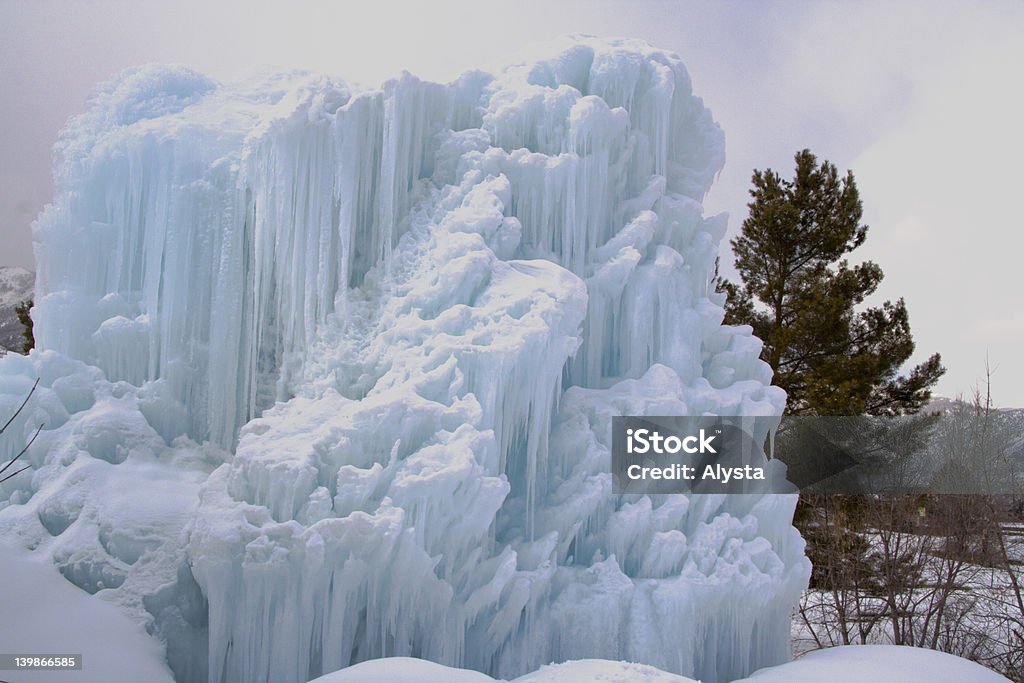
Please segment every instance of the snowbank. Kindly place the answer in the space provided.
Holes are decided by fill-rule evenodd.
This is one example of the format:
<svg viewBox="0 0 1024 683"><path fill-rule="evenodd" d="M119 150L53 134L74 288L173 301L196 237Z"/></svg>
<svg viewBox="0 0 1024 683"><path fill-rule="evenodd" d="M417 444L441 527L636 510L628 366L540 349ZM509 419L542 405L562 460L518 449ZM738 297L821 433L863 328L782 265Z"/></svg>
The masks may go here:
<svg viewBox="0 0 1024 683"><path fill-rule="evenodd" d="M1009 679L974 662L934 650L888 645L859 645L830 648L809 653L798 660L778 666L763 669L737 683L876 683L1006 683Z"/></svg>
<svg viewBox="0 0 1024 683"><path fill-rule="evenodd" d="M448 667L412 658L390 658L369 661L318 678L309 683L494 683L495 679L477 672ZM540 670L515 679L510 683L696 683L691 679L664 672L649 666L602 660L580 660L561 664L544 666Z"/></svg>
<svg viewBox="0 0 1024 683"><path fill-rule="evenodd" d="M113 605L107 603L98 595L90 595L69 583L52 566L25 550L3 543L0 547L0 649L7 654L82 655L82 669L63 671L4 671L0 676L22 683L50 683L57 680L70 683L95 683L119 681L144 681L148 683L172 683L173 679L159 643L148 635L139 624Z"/></svg>
<svg viewBox="0 0 1024 683"><path fill-rule="evenodd" d="M750 677L732 683L1005 683L1008 679L971 661L932 650L907 647L866 645L838 647L813 652L797 661L760 670ZM451 668L420 660L407 658L392 658L370 661L315 679L314 683L491 683L496 680L475 672ZM574 661L543 667L537 671L515 679L510 683L694 683L691 679L664 672L649 666L595 659Z"/></svg>

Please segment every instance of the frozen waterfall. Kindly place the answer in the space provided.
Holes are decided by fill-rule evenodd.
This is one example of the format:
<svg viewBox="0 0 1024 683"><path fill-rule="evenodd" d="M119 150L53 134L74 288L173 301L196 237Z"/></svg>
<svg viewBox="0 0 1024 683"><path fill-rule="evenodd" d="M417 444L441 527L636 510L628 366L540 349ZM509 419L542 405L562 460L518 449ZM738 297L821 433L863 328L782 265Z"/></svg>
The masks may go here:
<svg viewBox="0 0 1024 683"><path fill-rule="evenodd" d="M494 75L474 71L445 86L404 75L376 89L360 89L324 76L294 72L226 86L180 66L133 68L94 92L87 112L68 123L56 150L56 198L36 223L36 352L0 360L0 409L12 404L33 376L43 377L38 394L15 428L48 423L32 456L33 475L0 486L0 526L54 561L68 579L152 620L180 683L298 683L371 657L414 656L510 678L553 661L597 657L641 662L716 683L789 659L789 616L811 570L791 521L795 495L614 496L609 469L613 415L780 415L785 402L748 328L723 326L722 296L713 291L712 271L727 219L704 216L701 201L724 162L724 136L698 97L679 58L638 41L576 38Z"/></svg>

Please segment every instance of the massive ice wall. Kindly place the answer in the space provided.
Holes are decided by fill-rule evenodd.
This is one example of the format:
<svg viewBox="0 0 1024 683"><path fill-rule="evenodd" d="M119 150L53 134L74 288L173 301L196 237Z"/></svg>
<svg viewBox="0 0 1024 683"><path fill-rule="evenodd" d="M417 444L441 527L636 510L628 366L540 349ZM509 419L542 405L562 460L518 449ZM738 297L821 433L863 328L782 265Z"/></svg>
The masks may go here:
<svg viewBox="0 0 1024 683"><path fill-rule="evenodd" d="M613 496L609 468L611 416L627 414L779 415L784 402L748 328L722 327L721 297L712 291L712 269L726 218L705 218L700 202L723 163L723 138L676 56L638 42L578 39L495 75L471 73L445 86L405 76L370 91L309 74L285 74L242 85L223 86L184 68L142 67L96 91L88 112L70 123L57 147L57 197L36 224L38 270L36 324L39 354L0 366L0 388L12 398L32 374L45 374L35 415L57 416L33 459L32 483L4 485L0 521L57 561L71 580L117 593L120 602L152 613L180 680L295 683L370 657L412 655L510 677L551 661L595 656L644 662L709 681L725 681L788 658L789 615L810 570L791 522L793 496ZM137 528L105 502L68 504L68 467L114 483L142 461L172 473L177 513L145 528L146 542L104 543L113 518ZM88 550L74 556L63 537L69 528ZM121 409L114 434L97 412Z"/></svg>

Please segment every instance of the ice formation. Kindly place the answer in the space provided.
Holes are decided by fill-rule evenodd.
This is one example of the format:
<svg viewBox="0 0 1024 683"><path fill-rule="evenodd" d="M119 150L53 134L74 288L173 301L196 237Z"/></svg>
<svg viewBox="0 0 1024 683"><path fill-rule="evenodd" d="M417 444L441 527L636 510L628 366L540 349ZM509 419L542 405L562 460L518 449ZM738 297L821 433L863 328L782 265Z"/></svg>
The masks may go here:
<svg viewBox="0 0 1024 683"><path fill-rule="evenodd" d="M369 658L409 655L511 678L548 663L596 656L640 662L714 683L787 660L790 611L810 574L801 539L790 524L795 496L612 496L608 463L612 415L775 415L785 404L748 328L723 326L722 297L712 289L712 268L727 219L704 217L701 201L724 162L723 135L692 88L680 58L637 41L578 38L493 76L474 71L445 86L404 75L372 90L301 72L224 86L182 67L137 67L94 92L87 113L71 121L57 144L56 199L36 223L38 351L0 360L0 411L16 404L37 375L43 382L14 429L47 423L30 456L35 472L2 485L0 528L54 561L68 579L151 620L179 681L298 683Z"/></svg>

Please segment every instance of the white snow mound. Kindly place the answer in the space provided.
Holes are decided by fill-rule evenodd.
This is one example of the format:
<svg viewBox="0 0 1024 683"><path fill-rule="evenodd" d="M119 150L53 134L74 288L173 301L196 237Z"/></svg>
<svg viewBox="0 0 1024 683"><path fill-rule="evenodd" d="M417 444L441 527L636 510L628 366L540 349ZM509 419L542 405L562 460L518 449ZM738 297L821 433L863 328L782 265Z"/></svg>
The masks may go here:
<svg viewBox="0 0 1024 683"><path fill-rule="evenodd" d="M972 661L934 650L892 645L857 645L836 647L812 652L793 662L761 670L737 683L870 683L1006 683L1009 679Z"/></svg>
<svg viewBox="0 0 1024 683"><path fill-rule="evenodd" d="M830 648L810 653L797 661L763 669L751 676L732 683L928 683L1006 683L1008 679L971 661L933 650L886 645L861 645ZM366 662L316 679L310 683L490 683L496 680L479 673L447 667L411 658L388 658ZM595 659L573 661L543 667L537 671L515 679L510 683L697 683L692 680L643 665Z"/></svg>
<svg viewBox="0 0 1024 683"><path fill-rule="evenodd" d="M495 679L479 672L461 669L457 669L418 659L405 657L396 657L367 661L314 679L311 683L428 683L434 681L442 681L446 683L495 683Z"/></svg>
<svg viewBox="0 0 1024 683"><path fill-rule="evenodd" d="M15 678L20 683L51 683L56 680L69 683L97 683L117 681L144 681L148 683L172 683L173 677L165 664L161 645L146 634L142 626L98 596L91 596L64 580L54 569L23 549L0 543L0 602L2 613L0 620L0 645L5 653L38 654L77 654L82 656L81 670L4 672L3 677Z"/></svg>
<svg viewBox="0 0 1024 683"><path fill-rule="evenodd" d="M474 671L453 668L413 658L398 657L367 661L315 679L311 683L496 683L496 679ZM687 678L665 672L650 666L594 659L573 661L544 666L540 670L515 679L510 683L700 683Z"/></svg>

